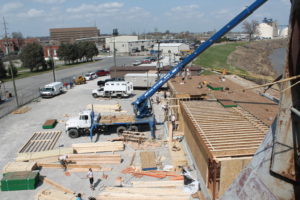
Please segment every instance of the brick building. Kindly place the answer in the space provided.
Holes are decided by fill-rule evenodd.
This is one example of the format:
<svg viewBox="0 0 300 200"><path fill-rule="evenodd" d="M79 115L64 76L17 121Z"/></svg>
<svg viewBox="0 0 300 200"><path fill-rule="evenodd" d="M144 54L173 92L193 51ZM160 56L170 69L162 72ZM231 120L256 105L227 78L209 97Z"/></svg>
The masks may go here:
<svg viewBox="0 0 300 200"><path fill-rule="evenodd" d="M50 36L51 40L58 41L61 43L71 43L75 42L76 39L85 38L96 37L100 35L100 30L95 27L79 27L75 28L53 28L49 30L50 32Z"/></svg>

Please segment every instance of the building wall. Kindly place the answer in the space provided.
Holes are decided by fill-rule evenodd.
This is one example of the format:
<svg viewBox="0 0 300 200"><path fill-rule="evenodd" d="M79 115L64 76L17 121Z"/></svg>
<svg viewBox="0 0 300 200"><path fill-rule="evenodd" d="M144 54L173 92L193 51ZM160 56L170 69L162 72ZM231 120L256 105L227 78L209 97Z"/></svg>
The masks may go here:
<svg viewBox="0 0 300 200"><path fill-rule="evenodd" d="M261 38L268 38L273 39L274 34L273 27L265 23L262 23L258 25L258 32L257 36Z"/></svg>
<svg viewBox="0 0 300 200"><path fill-rule="evenodd" d="M168 43L164 44L162 43L159 48L163 55L165 55L169 54L169 51L171 51L171 54L179 54L181 50L185 51L190 50L189 45L182 43L178 44L180 43L172 44L174 43ZM158 44L155 44L153 50L158 50Z"/></svg>
<svg viewBox="0 0 300 200"><path fill-rule="evenodd" d="M77 28L54 28L50 29L50 34L51 40L58 41L61 43L71 43L75 42L76 39L94 37L96 37L100 35L100 33L99 29L96 28L98 27L79 27Z"/></svg>
<svg viewBox="0 0 300 200"><path fill-rule="evenodd" d="M58 58L57 51L59 48L59 46L44 46L43 49L44 53L44 57L47 59L49 59L49 57L51 57L55 59L56 61Z"/></svg>
<svg viewBox="0 0 300 200"><path fill-rule="evenodd" d="M105 47L107 48L111 48L109 49L113 50L113 46L114 40L116 44L119 43L127 42L132 41L136 41L138 40L138 36L117 36L115 37L105 38Z"/></svg>

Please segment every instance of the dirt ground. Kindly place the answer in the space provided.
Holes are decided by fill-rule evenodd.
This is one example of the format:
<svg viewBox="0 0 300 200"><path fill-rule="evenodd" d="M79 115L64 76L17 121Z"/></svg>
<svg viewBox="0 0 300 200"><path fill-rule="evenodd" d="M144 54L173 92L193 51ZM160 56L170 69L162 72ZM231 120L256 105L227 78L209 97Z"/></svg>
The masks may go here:
<svg viewBox="0 0 300 200"><path fill-rule="evenodd" d="M276 76L275 72L272 68L271 63L268 57L272 52L274 49L281 48L286 48L287 46L287 39L279 39L277 40L273 40L257 41L249 43L246 44L238 47L237 48L234 52L230 54L228 58L227 63L233 66L241 68L251 72L255 74L275 77Z"/></svg>

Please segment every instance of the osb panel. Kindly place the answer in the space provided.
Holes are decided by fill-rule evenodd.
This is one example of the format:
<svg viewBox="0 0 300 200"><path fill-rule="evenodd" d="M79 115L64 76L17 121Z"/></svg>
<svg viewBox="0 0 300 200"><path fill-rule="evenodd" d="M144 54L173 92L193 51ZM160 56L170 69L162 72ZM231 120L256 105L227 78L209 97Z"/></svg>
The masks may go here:
<svg viewBox="0 0 300 200"><path fill-rule="evenodd" d="M232 183L234 180L251 160L251 158L246 158L248 159L234 159L221 161L221 166L220 181L220 185L219 196L222 196L223 194L228 188Z"/></svg>

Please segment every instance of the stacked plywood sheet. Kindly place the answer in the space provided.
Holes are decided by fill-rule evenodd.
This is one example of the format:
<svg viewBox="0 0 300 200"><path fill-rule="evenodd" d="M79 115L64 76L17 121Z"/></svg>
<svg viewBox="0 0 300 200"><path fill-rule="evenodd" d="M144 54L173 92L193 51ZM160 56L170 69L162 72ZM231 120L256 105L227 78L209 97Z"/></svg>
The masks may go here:
<svg viewBox="0 0 300 200"><path fill-rule="evenodd" d="M183 190L174 188L140 188L142 187L136 188L128 188L122 187L124 188L116 187L108 187L97 196L97 200L188 200L190 199L190 195L183 192Z"/></svg>
<svg viewBox="0 0 300 200"><path fill-rule="evenodd" d="M100 152L106 152L113 151L111 152L118 151L123 151L124 149L124 143L122 142L98 142L96 143L82 143L72 144L72 148L78 153L83 153Z"/></svg>
<svg viewBox="0 0 300 200"><path fill-rule="evenodd" d="M55 119L48 119L50 120L46 120L42 127L44 128L42 129L51 129L55 128L56 124L57 124L57 120Z"/></svg>
<svg viewBox="0 0 300 200"><path fill-rule="evenodd" d="M10 162L4 166L2 172L3 173L12 172L27 171L31 171L35 169L36 169L37 165L36 166L36 162Z"/></svg>
<svg viewBox="0 0 300 200"><path fill-rule="evenodd" d="M155 152L141 152L140 155L141 166L142 170L155 170L157 169L156 158Z"/></svg>
<svg viewBox="0 0 300 200"><path fill-rule="evenodd" d="M60 148L56 149L47 151L36 152L20 153L17 155L16 160L17 161L35 160L38 159L51 157L63 155L68 154L72 154L73 152L73 148Z"/></svg>
<svg viewBox="0 0 300 200"><path fill-rule="evenodd" d="M35 198L35 200L75 200L76 198L74 194L71 194L63 192L58 190L50 189L45 189L47 190L42 190L38 192Z"/></svg>
<svg viewBox="0 0 300 200"><path fill-rule="evenodd" d="M113 115L111 116L101 116L101 118L99 122L101 123L105 123L109 124L114 123L118 123L133 122L135 121L135 117L131 115Z"/></svg>

